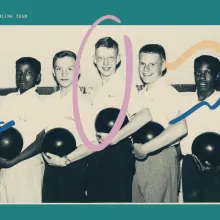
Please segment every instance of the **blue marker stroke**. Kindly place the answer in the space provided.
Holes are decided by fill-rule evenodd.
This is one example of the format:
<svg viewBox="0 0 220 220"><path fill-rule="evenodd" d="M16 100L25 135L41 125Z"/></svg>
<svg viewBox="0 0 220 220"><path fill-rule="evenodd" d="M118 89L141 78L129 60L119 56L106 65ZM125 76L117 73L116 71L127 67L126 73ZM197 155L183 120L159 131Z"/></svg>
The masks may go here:
<svg viewBox="0 0 220 220"><path fill-rule="evenodd" d="M183 120L193 113L197 110L203 106L208 106L209 108L209 109L213 110L217 108L220 104L220 98L219 98L214 105L210 105L207 101L203 101L197 104L191 108L181 115L170 121L169 124L172 124L170 125L180 122L182 120Z"/></svg>
<svg viewBox="0 0 220 220"><path fill-rule="evenodd" d="M4 125L0 127L0 132L2 132L6 130L15 125L15 122L12 120L10 121L5 124L3 123L5 122L0 121L0 124L4 124Z"/></svg>

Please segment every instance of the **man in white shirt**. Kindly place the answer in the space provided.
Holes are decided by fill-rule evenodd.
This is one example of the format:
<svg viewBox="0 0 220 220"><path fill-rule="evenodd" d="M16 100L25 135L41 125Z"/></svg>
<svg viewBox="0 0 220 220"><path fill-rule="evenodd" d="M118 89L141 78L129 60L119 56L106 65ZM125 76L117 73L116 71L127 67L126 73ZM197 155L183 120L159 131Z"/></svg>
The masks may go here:
<svg viewBox="0 0 220 220"><path fill-rule="evenodd" d="M11 160L0 158L0 167L5 169L0 169L0 203L41 203L42 180L44 167L42 158L40 153L41 149L40 147L46 125L46 118L47 118L42 100L36 91L36 85L40 83L41 75L41 65L39 61L31 57L23 57L16 61L16 81L18 92L7 95L1 106L0 113L0 118L5 122L13 120L15 121L15 127L21 134L23 138L23 148L21 153L16 157Z"/></svg>
<svg viewBox="0 0 220 220"><path fill-rule="evenodd" d="M95 153L88 158L89 179L88 180L88 202L131 202L132 181L134 172L134 158L132 154L132 147L130 139L126 138L115 146L109 146L99 152ZM95 48L94 62L102 81L102 83L95 96L93 102L93 106L96 117L101 110L111 107L121 109L125 91L125 80L124 76L118 69L121 61L120 59L118 43L110 37L106 37L101 39L96 43ZM130 117L140 110L140 103L136 97L134 90L131 95L130 102L128 107L127 116ZM102 134L97 133L97 137L100 143L103 140L101 136Z"/></svg>
<svg viewBox="0 0 220 220"><path fill-rule="evenodd" d="M83 144L78 134L75 123L73 112L73 93L72 88L73 74L75 65L76 57L75 53L68 51L61 51L56 54L53 59L53 74L60 89L49 97L46 102L48 107L47 107L50 112L50 119L46 131L59 127L67 129L72 133L76 140L76 147L79 148L75 153L73 152L63 157L56 156L49 153L43 154L46 161L43 185L43 197L42 199L44 203L73 203L86 202L87 170L87 159L79 158L82 159L75 162L71 159L77 152L81 153L81 149ZM78 91L79 108L82 124L86 134L90 140L95 139L95 133L93 127L93 122L91 121L91 117L93 118L90 104L84 99L82 93Z"/></svg>
<svg viewBox="0 0 220 220"><path fill-rule="evenodd" d="M193 190L198 190L198 196L193 202L199 202L212 201L212 197L214 194L218 195L218 192L214 193L212 189L216 188L210 185L205 189L203 178L209 178L205 172L200 172L195 168L194 170L194 163L190 162L192 159L192 144L195 138L201 134L207 132L214 132L220 134L220 111L219 107L215 109L211 110L206 106L202 106L190 115L187 117L188 133L187 137L184 138L181 143L182 152L184 156L183 162L184 166L183 175L183 195L184 201L189 202L189 193ZM220 64L218 59L212 56L203 55L196 58L194 62L194 74L197 91L189 95L184 103L185 106L184 111L185 112L200 102L205 101L212 105L216 103L220 97L218 92L215 89L217 80L219 76L220 72ZM208 193L202 198L200 194L205 190L210 190L209 196L207 197ZM182 195L180 192L180 201L182 201ZM213 182L210 178L210 184Z"/></svg>
<svg viewBox="0 0 220 220"><path fill-rule="evenodd" d="M177 192L179 164L178 151L180 138L187 134L187 129L186 122L184 121L171 125L168 123L180 113L179 104L179 94L172 86L167 84L163 76L166 71L165 63L166 57L165 51L163 47L156 44L142 46L139 52L139 71L140 77L146 87L141 91L143 98L145 109L136 114L128 124L120 130L112 142L116 143L122 139L130 135L139 129L145 124L151 120L161 124L165 129L162 133L150 141L143 145L139 144L134 144L134 155L139 159L145 160L143 161L136 161L136 171L133 182L132 202L162 203L177 202ZM151 117L149 117L149 111L150 111Z"/></svg>

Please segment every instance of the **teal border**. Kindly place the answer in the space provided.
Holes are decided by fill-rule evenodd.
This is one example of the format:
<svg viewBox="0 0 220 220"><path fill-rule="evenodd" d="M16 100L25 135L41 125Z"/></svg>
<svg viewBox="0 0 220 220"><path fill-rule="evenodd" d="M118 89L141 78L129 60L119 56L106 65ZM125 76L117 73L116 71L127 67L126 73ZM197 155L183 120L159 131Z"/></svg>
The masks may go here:
<svg viewBox="0 0 220 220"><path fill-rule="evenodd" d="M149 219L153 220L157 219L178 220L205 220L210 219L215 216L218 220L219 206L217 205L34 205L13 205L9 206L0 206L1 217L9 219L18 219L41 220L43 219L54 220L74 219L79 220L83 219L90 220L117 220L115 219L124 220L145 220Z"/></svg>
<svg viewBox="0 0 220 220"><path fill-rule="evenodd" d="M123 25L216 25L220 24L219 0L186 0L182 1L176 0L82 0L78 1L74 0L1 0L0 5L0 14L8 13L9 14L28 14L28 19L0 19L0 24L3 25L90 25L99 18L105 15L113 15L118 17L121 21ZM111 25L116 23L112 21L105 21L101 24L107 25Z"/></svg>
<svg viewBox="0 0 220 220"><path fill-rule="evenodd" d="M131 0L94 0L81 1L71 0L1 0L0 5L0 14L28 14L28 19L6 19L0 18L0 25L90 25L104 15L113 15L118 17L121 21L122 25L220 25L220 0L186 0L182 1L174 0ZM220 205L148 205L135 205L130 205L0 205L0 215L2 219L13 220L17 219L28 220L73 220L89 219L102 220L136 220L134 219L153 220L159 219L178 220L199 220L208 219L213 217L218 218L220 209ZM112 21L104 21L101 25L115 25L116 23Z"/></svg>

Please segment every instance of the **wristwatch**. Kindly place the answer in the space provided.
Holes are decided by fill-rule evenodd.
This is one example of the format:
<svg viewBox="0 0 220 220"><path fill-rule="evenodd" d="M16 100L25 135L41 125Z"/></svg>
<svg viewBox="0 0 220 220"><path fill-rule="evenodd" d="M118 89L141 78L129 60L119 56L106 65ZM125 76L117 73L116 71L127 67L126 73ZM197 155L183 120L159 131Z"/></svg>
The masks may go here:
<svg viewBox="0 0 220 220"><path fill-rule="evenodd" d="M71 162L67 155L63 157L66 159L65 160L65 164L68 165L71 163Z"/></svg>

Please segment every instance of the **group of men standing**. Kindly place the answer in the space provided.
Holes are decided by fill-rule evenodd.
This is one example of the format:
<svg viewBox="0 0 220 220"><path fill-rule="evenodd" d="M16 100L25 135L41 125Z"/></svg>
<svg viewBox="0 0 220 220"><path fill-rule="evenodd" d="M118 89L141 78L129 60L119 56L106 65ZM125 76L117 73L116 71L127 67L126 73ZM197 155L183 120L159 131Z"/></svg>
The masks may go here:
<svg viewBox="0 0 220 220"><path fill-rule="evenodd" d="M38 60L28 57L24 57L16 61L16 80L18 92L7 95L0 109L0 119L4 121L15 120L15 126L22 134L24 141L24 146L22 151L18 156L11 160L0 158L0 203L103 203L107 202L114 203L128 202L143 203L174 203L178 202L181 179L181 170L180 161L184 154L191 154L191 147L193 139L200 133L211 130L217 132L219 126L215 117L218 110L209 113L201 108L199 114L194 114L172 125L168 123L181 114L184 110L181 96L172 86L167 83L164 77L167 71L165 63L166 59L165 49L159 44L149 44L142 47L139 52L139 61L138 70L140 78L144 85L143 89L138 92L136 88L132 88L127 114L129 121L116 135L106 148L97 152L93 151L84 145L76 129L73 113L72 96L73 73L76 60L76 53L69 51L62 51L56 54L53 59L53 76L57 83L59 90L44 100L36 93L36 86L40 83L41 73L41 65ZM124 75L120 71L120 55L118 43L110 37L99 39L95 46L94 63L102 82L91 102L86 99L84 94L79 91L78 95L80 115L85 132L90 141L97 144L102 142L109 134L96 132L94 126L95 118L101 110L110 107L121 108L126 85ZM214 103L219 97L215 89L216 80L220 71L219 59L209 56L200 56L195 61L194 69L197 92L193 96L193 102L187 105L188 109L200 101L208 99ZM42 153L41 147L42 141L47 131L58 126L68 129L74 135L78 148L66 156L61 157L47 153ZM131 135L151 120L161 124L165 128L162 133L148 143L142 144L133 144ZM206 115L215 115L212 119L208 119ZM182 139L185 144L181 145Z"/></svg>

